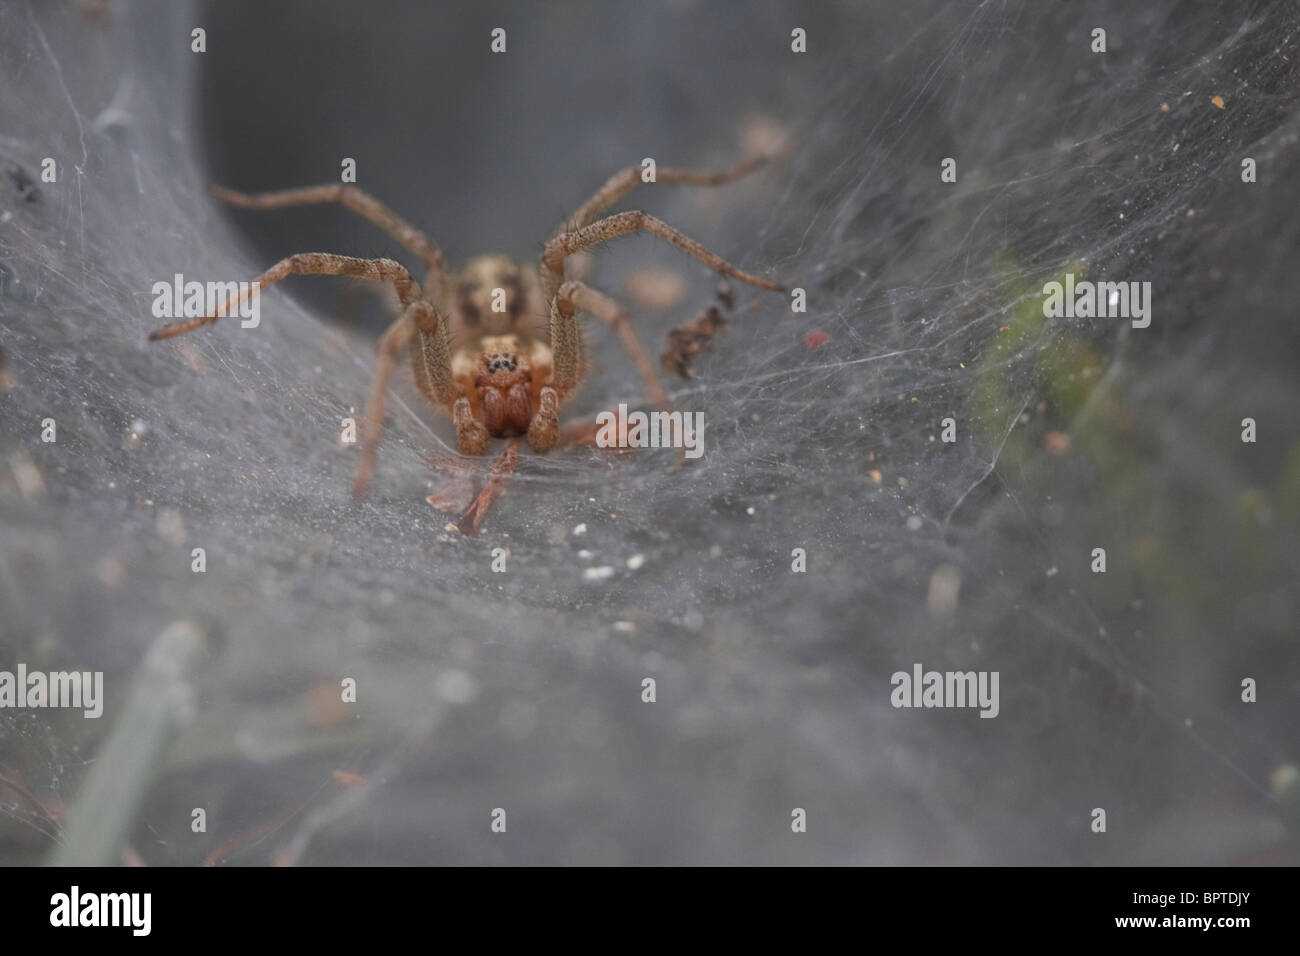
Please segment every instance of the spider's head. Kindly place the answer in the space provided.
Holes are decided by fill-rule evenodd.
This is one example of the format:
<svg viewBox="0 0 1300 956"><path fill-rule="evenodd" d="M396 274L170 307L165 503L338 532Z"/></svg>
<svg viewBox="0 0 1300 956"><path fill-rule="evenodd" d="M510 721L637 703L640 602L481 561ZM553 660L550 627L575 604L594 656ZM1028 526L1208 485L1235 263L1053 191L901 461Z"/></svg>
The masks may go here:
<svg viewBox="0 0 1300 956"><path fill-rule="evenodd" d="M490 434L496 437L525 434L532 419L532 404L528 387L531 380L531 373L526 362L513 348L517 343L513 335L494 339L484 339L484 348L474 382L483 410L483 423Z"/></svg>
<svg viewBox="0 0 1300 956"><path fill-rule="evenodd" d="M504 256L479 256L469 262L461 273L456 286L456 307L465 325L486 334L503 334L513 329L523 307L524 298L521 269Z"/></svg>

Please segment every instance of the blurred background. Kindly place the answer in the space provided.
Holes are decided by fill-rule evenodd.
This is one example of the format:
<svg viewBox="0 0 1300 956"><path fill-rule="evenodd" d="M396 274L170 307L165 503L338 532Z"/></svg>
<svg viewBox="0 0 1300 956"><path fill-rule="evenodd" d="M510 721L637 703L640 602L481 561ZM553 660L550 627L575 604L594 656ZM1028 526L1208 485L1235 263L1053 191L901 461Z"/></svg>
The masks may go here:
<svg viewBox="0 0 1300 956"><path fill-rule="evenodd" d="M882 3L577 2L451 4L0 0L0 668L103 670L105 713L0 709L0 862L207 863L1290 864L1298 859L1300 674L1295 647L1300 488L1296 60L1300 16L1290 2ZM370 499L349 498L356 451L339 443L340 420L362 409L376 335L390 317L384 296L329 278L293 278L263 293L258 330L227 321L170 343L147 343L155 281L249 279L291 252L326 251L420 263L359 216L328 206L259 213L230 211L205 195L213 182L249 192L337 181L344 157L356 159L359 184L436 238L453 264L485 251L533 261L551 230L615 171L631 164L717 168L781 141L781 158L751 178L717 190L647 186L628 198L742 267L806 289L808 311L740 286L736 318L689 382L667 382L676 407L705 413L706 454L677 468L673 452L521 451L518 472L474 539L425 499L472 496L493 463L456 457L454 432L400 375ZM627 303L650 350L712 300L715 280L701 265L650 237L626 237L592 256L590 282ZM892 708L890 675L919 662L927 669L999 671L1000 714ZM1153 284L1151 327L1116 319L1044 319L1041 287L1066 274ZM593 371L570 411L576 421L645 395L614 335L589 321Z"/></svg>

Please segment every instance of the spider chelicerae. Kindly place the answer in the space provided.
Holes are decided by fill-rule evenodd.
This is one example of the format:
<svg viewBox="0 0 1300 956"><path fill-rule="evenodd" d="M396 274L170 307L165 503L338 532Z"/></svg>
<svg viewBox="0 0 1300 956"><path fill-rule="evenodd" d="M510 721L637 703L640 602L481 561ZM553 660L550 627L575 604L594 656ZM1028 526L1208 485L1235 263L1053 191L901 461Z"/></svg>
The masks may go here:
<svg viewBox="0 0 1300 956"><path fill-rule="evenodd" d="M633 166L615 174L545 242L538 269L527 268L495 254L473 258L459 272L449 270L436 243L372 196L351 185L333 184L250 195L214 186L213 196L239 207L262 210L317 203L337 202L374 223L423 260L426 270L424 290L401 264L388 258L366 259L327 253L300 253L281 260L255 280L263 288L291 275L341 275L392 284L403 311L382 336L362 430L362 453L353 487L355 497L364 497L374 470L386 396L395 364L406 350L418 388L434 406L452 418L461 454L482 455L492 437L524 436L535 451L549 452L559 440L558 411L577 391L586 373L586 351L577 311L587 312L616 330L656 405L667 410L671 403L628 315L613 298L565 274L565 259L610 239L644 230L667 241L719 273L763 289L782 292L784 286L739 269L659 219L641 211L600 215L642 183L642 167ZM717 172L659 168L654 181L707 187L729 183L759 168L767 159L761 156ZM242 295L207 316L171 323L151 333L150 339L168 339L210 323L242 306ZM685 357L664 361L683 374Z"/></svg>

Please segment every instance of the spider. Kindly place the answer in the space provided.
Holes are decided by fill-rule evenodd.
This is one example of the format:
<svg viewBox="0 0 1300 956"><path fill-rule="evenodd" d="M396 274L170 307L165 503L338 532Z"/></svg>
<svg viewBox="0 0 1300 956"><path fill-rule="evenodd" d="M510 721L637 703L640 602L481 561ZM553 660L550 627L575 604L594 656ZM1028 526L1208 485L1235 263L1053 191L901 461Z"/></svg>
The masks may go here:
<svg viewBox="0 0 1300 956"><path fill-rule="evenodd" d="M641 167L635 165L617 173L560 226L545 244L537 269L527 268L498 255L476 256L458 272L449 270L436 243L369 194L351 185L331 184L251 195L213 186L213 196L238 207L261 210L328 202L338 203L374 223L425 262L425 291L401 264L388 258L364 259L328 253L299 253L279 261L255 280L264 288L290 275L341 275L392 284L402 312L381 337L362 429L362 452L352 490L357 499L365 497L374 471L386 397L395 364L406 350L419 391L454 423L460 453L481 456L492 437L524 437L535 451L545 453L558 444L558 410L576 393L586 373L586 348L576 312L585 311L615 330L656 405L667 410L671 405L628 314L613 298L565 274L565 258L617 237L644 230L667 241L719 273L765 290L784 291L780 284L740 270L679 231L641 210L600 215L642 182ZM716 172L659 168L656 181L697 186L720 186L758 169L767 159L761 156ZM235 297L207 316L171 323L151 333L150 340L168 339L214 322L243 304Z"/></svg>

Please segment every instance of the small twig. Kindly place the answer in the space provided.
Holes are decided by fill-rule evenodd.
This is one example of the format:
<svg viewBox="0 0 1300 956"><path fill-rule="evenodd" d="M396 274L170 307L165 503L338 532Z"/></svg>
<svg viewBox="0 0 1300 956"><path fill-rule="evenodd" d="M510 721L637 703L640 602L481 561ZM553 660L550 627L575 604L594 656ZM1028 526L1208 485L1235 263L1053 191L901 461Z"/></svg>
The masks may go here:
<svg viewBox="0 0 1300 956"><path fill-rule="evenodd" d="M281 827L304 809L307 805L308 800L299 800L271 818L242 833L236 835L223 842L204 859L202 866L213 867L238 850L255 843Z"/></svg>
<svg viewBox="0 0 1300 956"><path fill-rule="evenodd" d="M165 749L189 705L189 676L203 646L203 635L193 622L179 621L166 628L149 647L107 741L100 750L68 814L64 842L53 855L51 865L108 866L119 862L122 846L126 845L141 803L162 762Z"/></svg>
<svg viewBox="0 0 1300 956"><path fill-rule="evenodd" d="M457 525L462 533L470 537L477 537L482 523L491 505L503 494L510 475L514 473L518 457L518 438L511 438L505 451L493 466L486 485Z"/></svg>
<svg viewBox="0 0 1300 956"><path fill-rule="evenodd" d="M0 785L7 786L16 792L28 802L48 821L57 825L56 819L36 796L23 784L4 775L0 775Z"/></svg>

